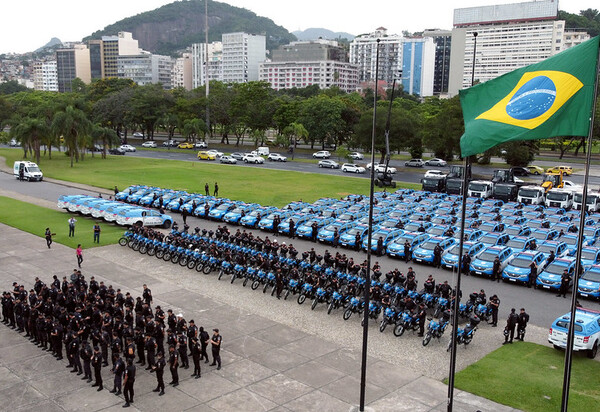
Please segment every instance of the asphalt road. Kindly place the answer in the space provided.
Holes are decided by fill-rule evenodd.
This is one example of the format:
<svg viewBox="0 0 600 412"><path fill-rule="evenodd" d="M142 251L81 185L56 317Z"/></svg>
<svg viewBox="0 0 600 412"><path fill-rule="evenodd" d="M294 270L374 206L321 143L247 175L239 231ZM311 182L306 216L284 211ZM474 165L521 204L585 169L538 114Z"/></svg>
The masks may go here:
<svg viewBox="0 0 600 412"><path fill-rule="evenodd" d="M556 297L553 293L528 288L511 284L497 283L481 278L469 276L462 277L462 283L463 297L467 297L470 292L484 289L489 297L493 294L497 294L501 300L500 313L501 327L512 306L516 309L524 306L531 317L531 323L543 327L549 327L555 318L569 311L570 300ZM3 189L50 201L55 202L60 195L85 193L97 196L97 192L80 190L60 184L45 182L19 182L7 173L0 173L0 185ZM428 274L432 274L438 283L447 279L452 286L456 281L453 273L442 269L435 269L427 266L415 264L414 268L420 285L425 280ZM374 257L372 262L379 261L384 273L397 267L405 274L409 265L403 262L386 257ZM317 252L321 254L330 247L301 240L293 239L293 245L301 252L314 247ZM188 223L193 228L197 226L203 228L216 228L216 223L190 217ZM340 253L345 253L356 262L362 262L366 257L365 252L357 252L340 249ZM585 300L583 305L598 309L598 303ZM175 220L181 222L180 216L173 214ZM279 237L279 241L291 241L286 238ZM235 231L238 227L230 227L231 232ZM269 234L260 233L261 238Z"/></svg>
<svg viewBox="0 0 600 412"><path fill-rule="evenodd" d="M232 167L249 167L268 168L278 170L286 170L348 176L363 178L370 178L369 172L362 174L345 173L338 169L320 168L314 163L290 161L286 162L273 162L266 160L264 164L247 164L240 161L235 165L226 165ZM198 162L197 156L197 150L191 150L187 153L162 149L160 150L139 150L135 152L128 152L126 156L193 161ZM390 166L397 168L398 172L394 176L394 180L413 183L420 183L424 173L429 169L448 170L448 168L439 167L409 168L404 166L404 161L392 160ZM593 164L589 183L594 189L600 186L600 166ZM472 169L473 174L479 176L487 176L491 179L493 172L492 168L474 165ZM577 184L583 184L583 175L579 173L565 178ZM555 165L555 162L545 161L537 161L532 164L547 168ZM528 176L524 180L537 184L542 181L540 176ZM583 169L583 164L570 164L566 161L559 164L571 165L574 169ZM355 162L363 166L370 162L370 158ZM310 159L309 155L301 154L294 157L302 159ZM290 155L282 151L280 153L291 159ZM338 161L333 155L332 160ZM495 159L501 162L502 159Z"/></svg>

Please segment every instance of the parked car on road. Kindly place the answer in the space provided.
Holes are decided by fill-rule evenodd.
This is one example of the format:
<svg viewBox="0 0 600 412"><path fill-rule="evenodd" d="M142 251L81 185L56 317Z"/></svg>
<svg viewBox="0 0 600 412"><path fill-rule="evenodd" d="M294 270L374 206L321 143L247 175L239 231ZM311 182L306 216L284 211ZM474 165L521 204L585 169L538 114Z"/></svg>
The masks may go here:
<svg viewBox="0 0 600 412"><path fill-rule="evenodd" d="M178 141L176 140L168 140L164 142L163 142L162 146L165 147L173 147L178 145Z"/></svg>
<svg viewBox="0 0 600 412"><path fill-rule="evenodd" d="M364 159L364 155L362 153L356 152L352 152L347 156L351 159L356 160L362 160Z"/></svg>
<svg viewBox="0 0 600 412"><path fill-rule="evenodd" d="M425 173L424 178L435 177L445 177L447 174L439 170L430 169Z"/></svg>
<svg viewBox="0 0 600 412"><path fill-rule="evenodd" d="M202 141L199 141L195 143L194 147L197 149L206 149L208 146L206 142Z"/></svg>
<svg viewBox="0 0 600 412"><path fill-rule="evenodd" d="M425 163L422 159L412 159L406 162L405 161L405 166L408 167L422 167L426 164Z"/></svg>
<svg viewBox="0 0 600 412"><path fill-rule="evenodd" d="M245 154L240 152L234 152L230 154L230 156L239 161L242 161Z"/></svg>
<svg viewBox="0 0 600 412"><path fill-rule="evenodd" d="M360 174L361 173L365 173L365 168L355 164L349 163L345 163L341 166L341 170L346 173L356 173Z"/></svg>
<svg viewBox="0 0 600 412"><path fill-rule="evenodd" d="M176 146L180 149L193 149L195 145L190 142L183 142Z"/></svg>
<svg viewBox="0 0 600 412"><path fill-rule="evenodd" d="M212 150L208 150L207 152L212 154L217 158L218 158L224 155L224 153L216 150L214 149L210 149Z"/></svg>
<svg viewBox="0 0 600 412"><path fill-rule="evenodd" d="M434 166L443 167L447 166L447 162L445 160L437 158L435 158L425 161L425 166Z"/></svg>
<svg viewBox="0 0 600 412"><path fill-rule="evenodd" d="M325 159L329 159L331 155L329 151L325 151L325 150L323 151L319 151L315 153L313 153L312 157L315 158Z"/></svg>
<svg viewBox="0 0 600 412"><path fill-rule="evenodd" d="M332 160L322 160L318 162L318 166L321 168L329 168L336 169L340 168L340 164Z"/></svg>
<svg viewBox="0 0 600 412"><path fill-rule="evenodd" d="M112 148L108 150L109 154L118 155L125 155L125 150L120 148L121 147L116 147L118 148Z"/></svg>
<svg viewBox="0 0 600 412"><path fill-rule="evenodd" d="M216 160L216 156L213 154L206 151L199 151L197 155L197 158L200 160Z"/></svg>
<svg viewBox="0 0 600 412"><path fill-rule="evenodd" d="M530 174L536 175L540 175L544 173L544 169L543 168L539 166L531 165L532 166L528 166L527 168Z"/></svg>
<svg viewBox="0 0 600 412"><path fill-rule="evenodd" d="M269 159L267 160L274 161L285 162L287 161L287 157L277 153L270 153L267 158Z"/></svg>
<svg viewBox="0 0 600 412"><path fill-rule="evenodd" d="M134 146L127 144L123 144L125 145L121 145L120 148L127 152L136 152L136 148Z"/></svg>
<svg viewBox="0 0 600 412"><path fill-rule="evenodd" d="M140 132L134 132L132 136L136 138L143 138L144 136L144 134Z"/></svg>
<svg viewBox="0 0 600 412"><path fill-rule="evenodd" d="M235 164L237 163L237 159L236 159L231 156L230 156L225 155L220 157L220 163L229 164Z"/></svg>
<svg viewBox="0 0 600 412"><path fill-rule="evenodd" d="M256 154L253 154L249 153L251 154L247 154L243 157L243 161L246 163L249 163L260 164L264 163L264 158Z"/></svg>
<svg viewBox="0 0 600 412"><path fill-rule="evenodd" d="M147 141L143 143L142 144L141 146L145 148L156 148L157 146L156 142L154 141Z"/></svg>
<svg viewBox="0 0 600 412"><path fill-rule="evenodd" d="M593 310L578 308L575 313L573 351L585 351L588 358L595 358L600 344L600 312ZM553 345L555 349L566 349L568 329L570 325L571 314L569 312L558 318L553 322L549 332L548 341Z"/></svg>
<svg viewBox="0 0 600 412"><path fill-rule="evenodd" d="M568 166L560 165L559 166L555 166L548 169L547 170L546 172L549 173L558 173L561 171L566 175L571 175L573 171L572 172L572 167Z"/></svg>

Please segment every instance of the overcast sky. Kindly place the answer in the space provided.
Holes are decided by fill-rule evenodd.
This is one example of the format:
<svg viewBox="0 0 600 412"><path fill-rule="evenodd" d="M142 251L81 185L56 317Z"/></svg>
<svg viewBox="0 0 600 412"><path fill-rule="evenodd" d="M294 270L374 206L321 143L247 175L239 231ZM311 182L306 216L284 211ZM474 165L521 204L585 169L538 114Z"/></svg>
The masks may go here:
<svg viewBox="0 0 600 412"><path fill-rule="evenodd" d="M223 2L239 7L245 7L261 16L267 17L290 31L319 27L356 34L370 32L381 26L386 27L390 33L400 33L404 30L414 32L429 28L451 29L454 8L518 2L513 0L422 0L414 1L390 0L304 0L300 1L264 0L224 0ZM57 37L62 41L78 41L95 31L124 18L174 2L170 0L103 0L96 2L88 0L2 0L2 20L0 24L0 53L11 52L21 53L35 50L45 44L53 37ZM574 13L586 8L600 8L599 0L560 0L559 9Z"/></svg>

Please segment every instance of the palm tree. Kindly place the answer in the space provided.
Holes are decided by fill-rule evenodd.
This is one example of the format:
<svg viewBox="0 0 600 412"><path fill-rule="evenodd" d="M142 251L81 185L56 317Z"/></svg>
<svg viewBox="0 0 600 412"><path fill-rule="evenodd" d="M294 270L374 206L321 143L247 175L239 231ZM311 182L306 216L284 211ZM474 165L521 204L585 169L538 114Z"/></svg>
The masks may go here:
<svg viewBox="0 0 600 412"><path fill-rule="evenodd" d="M67 106L64 111L57 112L54 116L51 127L53 132L56 136L63 136L65 145L69 152L71 167L73 167L73 159L79 160L79 149L82 143L86 142L86 138L91 133L92 125L83 111L76 109L72 106Z"/></svg>
<svg viewBox="0 0 600 412"><path fill-rule="evenodd" d="M107 147L119 143L120 141L119 137L113 129L107 127L103 127L95 125L92 132L92 138L94 145L97 142L101 142L103 147L102 154L102 158L106 158L106 151Z"/></svg>
<svg viewBox="0 0 600 412"><path fill-rule="evenodd" d="M36 163L40 164L40 149L41 141L45 135L49 135L49 129L44 120L37 118L25 117L20 121L18 125L11 130L12 137L13 137L22 144L26 154L28 149L34 152L36 160Z"/></svg>
<svg viewBox="0 0 600 412"><path fill-rule="evenodd" d="M183 133L188 139L191 138L193 143L195 143L198 136L206 131L206 124L202 119L196 118L191 120L185 120L183 128Z"/></svg>

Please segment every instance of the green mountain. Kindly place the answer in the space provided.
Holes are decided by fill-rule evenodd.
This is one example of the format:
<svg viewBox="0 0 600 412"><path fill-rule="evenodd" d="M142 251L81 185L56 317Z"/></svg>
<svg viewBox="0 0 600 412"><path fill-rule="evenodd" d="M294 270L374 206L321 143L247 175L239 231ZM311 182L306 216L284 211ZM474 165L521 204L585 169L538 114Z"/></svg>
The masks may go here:
<svg viewBox="0 0 600 412"><path fill-rule="evenodd" d="M151 11L146 12L124 19L95 32L82 40L98 39L102 36L115 35L121 31L131 32L134 39L138 40L141 48L154 53L166 55L172 55L194 43L204 42L205 0L188 0L175 2ZM283 44L296 40L295 36L282 27L277 25L270 19L258 16L249 10L214 1L208 1L208 11L209 41L220 41L222 33L241 32L266 35L266 49L271 50Z"/></svg>

